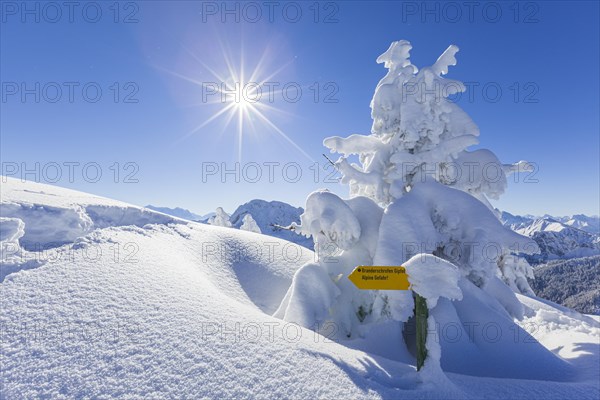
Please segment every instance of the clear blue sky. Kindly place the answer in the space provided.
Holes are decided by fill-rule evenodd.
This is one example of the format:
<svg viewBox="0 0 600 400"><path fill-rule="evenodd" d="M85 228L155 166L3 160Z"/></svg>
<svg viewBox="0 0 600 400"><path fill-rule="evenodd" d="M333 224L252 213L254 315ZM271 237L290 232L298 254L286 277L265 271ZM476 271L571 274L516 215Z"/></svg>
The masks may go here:
<svg viewBox="0 0 600 400"><path fill-rule="evenodd" d="M323 186L347 195L346 187L326 181L327 170L315 179L311 158L324 166L322 139L331 135L368 134L371 124L369 104L377 81L386 73L374 60L395 40L405 39L413 42L412 61L417 66L429 66L449 44L459 45L458 65L450 69L449 77L479 85L458 101L481 129L481 146L492 149L504 163L526 159L538 164L537 183L514 182L496 206L514 213L566 215L576 213L599 214L599 70L599 2L482 2L471 11L461 2L365 2L281 3L270 11L268 2L228 3L229 14L220 2L178 2L144 1L121 3L116 9L113 2L82 3L71 11L60 3L39 3L3 2L1 33L1 157L4 168L40 166L40 171L27 177L40 180L142 205L180 206L203 214L221 205L230 212L238 205L256 197L302 205L308 192ZM275 91L268 105L278 110L262 109L269 124L256 115L245 119L240 150L236 115L227 125L227 112L209 123L205 122L225 107L211 91L211 84L232 78L226 63L237 73L245 68L246 80L262 58L257 79L267 79L289 89L285 94ZM241 159L240 184L231 173L223 184L220 174L202 177L203 165L231 168ZM296 163L300 164L303 176L295 183ZM253 183L257 165L261 167L262 177ZM297 87L302 87L302 97L292 102ZM73 179L69 182L67 163L72 163ZM56 165L60 165L61 179L55 179ZM103 176L94 183L96 170L101 169ZM268 163L272 163L273 177L270 183ZM95 102L98 87L103 95ZM498 87L503 94L494 101ZM195 127L206 125L186 137Z"/></svg>

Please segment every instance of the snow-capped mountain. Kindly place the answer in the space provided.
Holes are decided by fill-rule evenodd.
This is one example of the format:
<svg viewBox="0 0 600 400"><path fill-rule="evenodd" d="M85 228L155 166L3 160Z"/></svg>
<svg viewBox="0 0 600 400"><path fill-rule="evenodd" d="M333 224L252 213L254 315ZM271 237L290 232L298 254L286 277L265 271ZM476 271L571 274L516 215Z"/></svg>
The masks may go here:
<svg viewBox="0 0 600 400"><path fill-rule="evenodd" d="M600 234L600 217L596 216L589 217L585 215L579 214L568 217L561 217L556 219L562 222L566 225L583 230L590 233L596 234Z"/></svg>
<svg viewBox="0 0 600 400"><path fill-rule="evenodd" d="M267 201L259 199L255 199L238 207L231 216L230 220L234 228L239 228L243 223L243 219L246 214L250 214L256 222L263 234L283 239L303 246L312 250L314 246L312 238L308 238L291 231L275 227L274 225L283 226L288 226L293 222L300 223L300 215L305 211L300 207L295 207L287 203L278 201Z"/></svg>
<svg viewBox="0 0 600 400"><path fill-rule="evenodd" d="M192 221L197 221L207 217L196 214L186 209L178 207L174 208L153 206L154 205L146 205L145 208L163 213L165 214Z"/></svg>
<svg viewBox="0 0 600 400"><path fill-rule="evenodd" d="M535 230L537 229L529 227L538 221L546 221L549 223L553 223L557 222L564 226L579 229L595 235L600 234L600 217L596 216L588 216L581 214L576 214L572 216L565 216L559 217L546 214L543 216L523 215L525 216L514 215L505 211L501 211L501 219L505 225L516 231L523 230L520 234L525 232L523 229ZM549 229L545 229L548 225L542 226L538 223L536 224L540 227L536 230L559 230L563 229L557 225L555 225Z"/></svg>
<svg viewBox="0 0 600 400"><path fill-rule="evenodd" d="M504 225L523 235L531 237L538 245L541 253L527 257L531 263L538 263L556 259L566 259L590 256L600 254L600 235L593 232L593 226L598 217L589 217L582 215L576 215L572 217L561 217L557 218L549 216L534 218L527 216L516 216L506 212L502 212L501 219ZM578 228L577 226L585 226L586 230Z"/></svg>
<svg viewBox="0 0 600 400"><path fill-rule="evenodd" d="M514 215L504 211L501 211L501 220L505 226L507 226L516 231L517 230L525 227L529 225L535 217L529 216L522 216Z"/></svg>

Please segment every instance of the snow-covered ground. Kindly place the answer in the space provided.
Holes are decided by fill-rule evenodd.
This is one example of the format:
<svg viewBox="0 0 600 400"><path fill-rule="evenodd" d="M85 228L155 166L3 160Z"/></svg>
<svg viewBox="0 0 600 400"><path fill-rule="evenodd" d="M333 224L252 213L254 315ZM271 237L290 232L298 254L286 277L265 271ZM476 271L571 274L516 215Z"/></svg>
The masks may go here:
<svg viewBox="0 0 600 400"><path fill-rule="evenodd" d="M517 295L528 311L519 325L548 349L565 361L569 373L552 380L489 377L510 375L496 369L503 368L491 357L485 369L495 373L462 374L447 373L448 381L422 383L413 358L401 345L399 326L391 322L362 339L334 342L312 331L271 316L280 305L297 269L316 257L304 247L272 237L244 231L189 222L116 201L56 187L3 178L0 189L1 242L0 325L0 397L8 399L51 398L274 398L450 398L597 399L600 395L600 324L598 320L541 300ZM506 342L532 340L517 330L499 333L504 336L495 343L495 336L484 346L500 354Z"/></svg>

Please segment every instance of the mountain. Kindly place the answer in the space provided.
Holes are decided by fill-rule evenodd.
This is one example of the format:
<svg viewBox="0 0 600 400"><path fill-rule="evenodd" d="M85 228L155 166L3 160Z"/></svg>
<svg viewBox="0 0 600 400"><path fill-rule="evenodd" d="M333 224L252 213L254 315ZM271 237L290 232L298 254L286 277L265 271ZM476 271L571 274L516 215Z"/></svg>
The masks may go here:
<svg viewBox="0 0 600 400"><path fill-rule="evenodd" d="M554 217L546 214L542 217L526 216L517 216L506 212L501 212L501 219L504 225L523 235L531 237L537 244L541 253L525 257L534 267L535 279L529 280L531 287L538 296L584 313L593 314L600 314L600 248L600 236L597 229L598 217L590 217L583 215L574 215L570 217Z"/></svg>
<svg viewBox="0 0 600 400"><path fill-rule="evenodd" d="M255 199L238 207L231 216L230 220L234 227L239 229L243 222L244 215L250 214L256 222L263 234L286 240L303 246L312 250L315 247L312 238L307 238L292 231L279 228L272 225L287 226L294 222L300 224L300 215L305 211L300 207L294 207L286 203L278 201L268 201Z"/></svg>
<svg viewBox="0 0 600 400"><path fill-rule="evenodd" d="M559 222L566 226L582 230L592 234L600 234L600 216L588 216L581 214L577 214L570 216L565 216L559 217L546 214L541 217L528 214L523 216L514 215L502 210L501 215L501 220L507 225L515 230L526 226L537 220L549 220Z"/></svg>
<svg viewBox="0 0 600 400"><path fill-rule="evenodd" d="M504 225L509 227L514 230L520 229L527 226L532 222L533 218L529 216L522 216L514 215L502 210L500 218Z"/></svg>
<svg viewBox="0 0 600 400"><path fill-rule="evenodd" d="M557 218L566 225L583 230L590 233L596 234L600 234L600 217L596 216L590 217L580 214L568 217Z"/></svg>
<svg viewBox="0 0 600 400"><path fill-rule="evenodd" d="M147 205L145 208L163 213L168 215L173 216L191 221L196 221L204 219L206 217L191 212L191 211L179 207L173 208L163 207L159 207L151 205Z"/></svg>
<svg viewBox="0 0 600 400"><path fill-rule="evenodd" d="M600 254L600 234L593 232L593 222L598 218L579 215L568 217L561 217L557 218L547 215L543 217L516 216L506 212L501 212L501 219L504 225L521 234L532 238L539 245L540 253L526 258L533 264L543 263L549 260L585 257ZM587 231L576 227L577 226L586 227Z"/></svg>

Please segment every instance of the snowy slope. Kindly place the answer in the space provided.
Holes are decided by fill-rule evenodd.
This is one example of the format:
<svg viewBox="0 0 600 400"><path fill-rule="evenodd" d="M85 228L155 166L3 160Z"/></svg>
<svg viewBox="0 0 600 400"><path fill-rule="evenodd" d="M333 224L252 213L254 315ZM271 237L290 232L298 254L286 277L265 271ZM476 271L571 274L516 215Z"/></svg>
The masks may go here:
<svg viewBox="0 0 600 400"><path fill-rule="evenodd" d="M553 352L568 360L577 373L557 381L491 378L448 373L449 381L434 385L421 383L410 357L402 360L393 338L383 329L374 337L337 344L313 332L270 316L282 299L296 269L314 257L307 249L267 236L184 221L122 203L61 188L8 179L0 184L2 259L0 270L8 270L0 284L0 398L12 399L47 398L315 398L459 398L596 399L599 395L599 324L595 320L560 307L520 296L530 310L528 318L521 323L539 327L528 331ZM39 243L49 249L41 252L34 246ZM392 335L398 329L389 326Z"/></svg>

